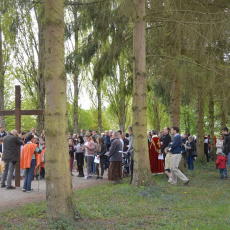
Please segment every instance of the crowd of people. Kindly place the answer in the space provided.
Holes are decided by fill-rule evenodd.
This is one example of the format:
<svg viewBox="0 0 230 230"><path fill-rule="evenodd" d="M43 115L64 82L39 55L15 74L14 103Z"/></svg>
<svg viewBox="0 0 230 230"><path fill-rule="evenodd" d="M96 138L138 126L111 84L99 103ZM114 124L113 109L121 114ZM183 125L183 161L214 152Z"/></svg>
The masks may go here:
<svg viewBox="0 0 230 230"><path fill-rule="evenodd" d="M18 146L21 147L20 156L20 173L21 179L24 179L23 192L32 192L31 183L35 175L38 180L38 174L41 178L45 178L45 166L44 162L45 150L45 134L44 129L40 136L36 133L35 127L30 130L26 132L22 132L18 134L17 130L13 130L8 133L6 133L3 126L0 129L0 148L1 160L4 161L4 167L2 171L1 180L1 188L11 189L15 189L17 187L13 186L11 182L15 175L15 165L19 159L18 150Z"/></svg>
<svg viewBox="0 0 230 230"><path fill-rule="evenodd" d="M72 177L74 170L79 172L78 177L82 177L86 180L90 178L94 178L98 180L103 180L105 170L108 170L108 179L115 184L119 183L125 175L129 175L130 164L133 152L132 137L132 127L129 127L129 133L124 134L121 130L115 131L111 130L109 131L107 130L99 136L96 130L89 130L85 133L82 128L80 134L73 134L69 133L68 137L69 141L69 156L70 170ZM86 175L84 175L83 167L86 162ZM76 164L77 165L76 169L72 166Z"/></svg>
<svg viewBox="0 0 230 230"><path fill-rule="evenodd" d="M82 128L80 134L68 134L69 150L69 163L71 176L74 176L73 171L78 171L78 177L82 177L86 180L93 178L97 180L102 180L104 176L105 170L108 170L107 175L109 180L116 184L121 182L124 176L132 175L134 162L133 157L133 140L132 127L129 127L128 133L124 133L120 130L116 131L110 130L98 135L96 130L85 132ZM14 130L6 134L3 125L0 129L0 154L1 158L4 162L4 167L1 178L1 188L12 189L16 188L12 186L11 181L14 176L15 165L18 160L17 146L21 146L20 167L21 165L21 178L25 179L23 187L23 192L32 192L31 183L34 178L41 179L45 179L45 131L43 130L40 136L37 134L35 128L19 134ZM165 173L168 177L168 182L174 185L177 185L177 178L181 179L186 186L191 181L183 174L179 168L179 163L183 157L187 163L189 171L194 169L194 160L197 156L196 141L194 137L188 134L180 135L178 127L175 126L171 128L166 127L157 135L156 129L148 133L148 140L150 168L152 175L162 174ZM230 134L227 127L223 128L218 140L215 141L217 158L216 165L220 172L221 178L228 177L227 162L230 167ZM204 152L209 162L210 141L210 137L204 137ZM84 165L86 165L86 171L84 174Z"/></svg>

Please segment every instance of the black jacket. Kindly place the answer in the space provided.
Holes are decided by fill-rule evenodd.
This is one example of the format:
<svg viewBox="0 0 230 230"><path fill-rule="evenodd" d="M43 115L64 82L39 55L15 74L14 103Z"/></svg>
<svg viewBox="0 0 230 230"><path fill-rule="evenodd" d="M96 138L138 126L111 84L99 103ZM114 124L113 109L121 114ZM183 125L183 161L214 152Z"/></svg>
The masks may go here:
<svg viewBox="0 0 230 230"><path fill-rule="evenodd" d="M106 143L105 145L104 143L101 147L101 151L97 153L101 159L105 159L106 157L104 154L106 153L107 149Z"/></svg>
<svg viewBox="0 0 230 230"><path fill-rule="evenodd" d="M18 161L18 155L17 146L19 145L23 145L23 143L22 139L17 136L14 136L14 135L10 133L9 135L4 137L3 140L3 155L2 160L5 161L9 162L12 161Z"/></svg>
<svg viewBox="0 0 230 230"><path fill-rule="evenodd" d="M186 151L188 155L192 156L192 155L196 150L196 146L194 141L188 142L190 141L187 141L186 146L187 147L191 147L191 149L187 149L186 147Z"/></svg>
<svg viewBox="0 0 230 230"><path fill-rule="evenodd" d="M225 137L223 145L223 152L227 157L228 153L230 153L230 133L228 133Z"/></svg>
<svg viewBox="0 0 230 230"><path fill-rule="evenodd" d="M162 153L164 153L164 149L169 146L169 144L171 141L171 136L168 134L164 135L163 138L162 142L163 142L161 149Z"/></svg>

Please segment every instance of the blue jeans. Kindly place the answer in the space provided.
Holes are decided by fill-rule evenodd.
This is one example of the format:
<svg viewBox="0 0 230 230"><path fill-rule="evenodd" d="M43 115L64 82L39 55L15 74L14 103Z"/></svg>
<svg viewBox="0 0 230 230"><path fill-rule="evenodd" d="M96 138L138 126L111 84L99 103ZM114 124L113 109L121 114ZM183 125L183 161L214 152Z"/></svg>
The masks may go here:
<svg viewBox="0 0 230 230"><path fill-rule="evenodd" d="M228 174L227 164L230 168L230 153L228 153L227 158L227 162L225 170L224 168L224 173L227 178Z"/></svg>
<svg viewBox="0 0 230 230"><path fill-rule="evenodd" d="M31 191L31 182L34 174L35 166L31 166L30 168L26 168L26 172L25 179L23 187L23 190L30 191Z"/></svg>
<svg viewBox="0 0 230 230"><path fill-rule="evenodd" d="M194 168L193 160L194 160L192 156L190 155L188 155L187 158L188 168L189 170L193 170Z"/></svg>

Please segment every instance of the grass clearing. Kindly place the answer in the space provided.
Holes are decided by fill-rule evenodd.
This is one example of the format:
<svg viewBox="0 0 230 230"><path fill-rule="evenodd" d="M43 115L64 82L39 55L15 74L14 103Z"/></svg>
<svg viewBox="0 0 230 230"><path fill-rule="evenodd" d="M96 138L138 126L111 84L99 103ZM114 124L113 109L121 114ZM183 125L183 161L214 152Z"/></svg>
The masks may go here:
<svg viewBox="0 0 230 230"><path fill-rule="evenodd" d="M62 217L57 221L49 222L46 218L46 202L41 202L37 204L30 204L18 209L10 209L0 214L0 229L71 229L157 229L161 230L170 229L180 230L191 229L228 229L230 222L230 179L220 180L219 171L215 169L215 162L204 163L195 162L195 171L186 171L186 175L191 181L189 188L182 185L184 184L178 181L178 186L174 186L168 183L164 175L158 175L153 177L154 185L136 187L128 185L130 178L125 179L122 184L114 185L109 183L74 192L73 201L80 213L81 217L78 221L71 221Z"/></svg>

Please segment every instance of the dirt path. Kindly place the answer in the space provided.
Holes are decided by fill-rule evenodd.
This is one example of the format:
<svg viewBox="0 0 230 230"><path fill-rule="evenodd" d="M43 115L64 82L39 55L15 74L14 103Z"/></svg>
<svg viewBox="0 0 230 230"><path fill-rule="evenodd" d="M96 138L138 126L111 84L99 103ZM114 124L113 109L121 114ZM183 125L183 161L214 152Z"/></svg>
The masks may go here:
<svg viewBox="0 0 230 230"><path fill-rule="evenodd" d="M22 192L22 188L24 181L25 180L21 180L21 185L20 189L18 186L15 190L8 190L4 188L0 188L0 212L1 212L7 209L16 207L21 206L25 204L38 202L46 199L46 184L45 180L40 180L39 185L39 193L38 190L38 181L34 180L32 183L33 192L29 193ZM94 176L92 179L84 180L84 178L81 178L77 177L77 172L73 172L74 176L72 177L73 179L72 184L73 182L73 189L76 190L84 188L89 188L99 184L103 184L107 182L108 182L107 177L104 178L106 179L100 180L95 180ZM12 185L14 185L14 181L12 181ZM105 172L106 176L107 172Z"/></svg>

